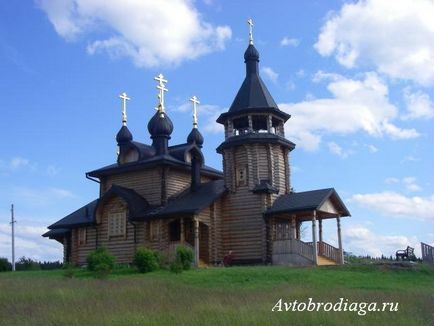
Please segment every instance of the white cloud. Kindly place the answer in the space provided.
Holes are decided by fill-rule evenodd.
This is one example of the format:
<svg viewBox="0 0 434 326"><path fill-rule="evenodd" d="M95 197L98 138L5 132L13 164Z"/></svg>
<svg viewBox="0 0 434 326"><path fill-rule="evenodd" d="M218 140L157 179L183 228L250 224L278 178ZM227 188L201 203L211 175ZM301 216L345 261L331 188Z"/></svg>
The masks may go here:
<svg viewBox="0 0 434 326"><path fill-rule="evenodd" d="M0 171L7 173L10 172L16 172L16 171L25 169L33 171L36 169L36 164L32 164L28 159L21 157L16 156L18 157L14 157L9 160L0 160Z"/></svg>
<svg viewBox="0 0 434 326"><path fill-rule="evenodd" d="M434 2L429 0L394 0L392 6L390 0L366 0L344 4L339 12L330 15L322 27L315 47L322 56L329 56L333 55L340 64L348 68L352 68L361 64L373 64L378 71L394 78L412 80L423 85L434 85L434 19Z"/></svg>
<svg viewBox="0 0 434 326"><path fill-rule="evenodd" d="M51 261L58 260L62 260L63 254L63 250L62 245L55 241L40 237L43 233L47 232L47 229L43 227L28 225L23 225L18 222L15 227L15 242L16 260L23 256L29 257L33 259L44 261L45 260ZM0 257L7 257L10 261L11 241L11 227L7 224L0 224Z"/></svg>
<svg viewBox="0 0 434 326"><path fill-rule="evenodd" d="M396 192L391 192L385 191L385 192L362 194L357 194L353 195L350 201L358 204L363 207L377 212L386 216L395 217L402 217L411 219L430 220L434 220L434 195L429 197L421 197L417 196L409 197L403 195Z"/></svg>
<svg viewBox="0 0 434 326"><path fill-rule="evenodd" d="M350 150L345 150L340 146L334 142L330 142L327 144L330 152L340 157L345 159L346 158L354 152Z"/></svg>
<svg viewBox="0 0 434 326"><path fill-rule="evenodd" d="M19 198L28 204L36 206L45 206L50 204L54 201L64 200L74 198L77 196L68 190L54 187L42 188L18 187L13 187L12 191L15 198Z"/></svg>
<svg viewBox="0 0 434 326"><path fill-rule="evenodd" d="M229 108L222 108L216 105L205 104L201 104L197 106L197 110L199 126L199 130L205 132L215 134L224 132L224 128L221 124L215 123L220 114L227 111ZM186 113L187 112L192 112L192 107L191 102L186 102L171 110L178 112Z"/></svg>
<svg viewBox="0 0 434 326"><path fill-rule="evenodd" d="M403 178L403 182L407 190L411 192L417 192L422 190L422 189L416 182L416 178L414 177L405 177L407 178Z"/></svg>
<svg viewBox="0 0 434 326"><path fill-rule="evenodd" d="M266 78L267 78L274 83L278 83L277 82L279 75L278 73L274 71L271 67L262 67L261 70L262 74L264 74Z"/></svg>
<svg viewBox="0 0 434 326"><path fill-rule="evenodd" d="M389 177L385 179L385 183L388 184L396 184L400 182L401 181L397 178L393 177Z"/></svg>
<svg viewBox="0 0 434 326"><path fill-rule="evenodd" d="M330 80L327 88L331 94L331 98L310 99L297 103L285 103L278 105L281 109L293 116L286 124L286 134L301 147L308 150L316 150L320 143L322 134L334 134L345 135L362 131L373 137L381 137L386 135L393 139L406 139L418 137L418 132L414 129L402 129L391 123L398 117L398 110L389 100L387 86L375 72L365 73L360 79L350 79L337 74L329 74L320 72L314 76L315 81Z"/></svg>
<svg viewBox="0 0 434 326"><path fill-rule="evenodd" d="M428 94L421 92L422 91L411 92L409 88L404 88L404 97L407 107L407 114L401 118L405 120L416 119L430 119L434 117L434 104L431 100Z"/></svg>
<svg viewBox="0 0 434 326"><path fill-rule="evenodd" d="M297 47L300 43L300 41L298 39L294 38L290 38L285 36L280 42L280 45L283 46L288 46Z"/></svg>
<svg viewBox="0 0 434 326"><path fill-rule="evenodd" d="M418 239L415 237L409 237L401 235L387 235L377 234L365 227L361 226L352 226L346 228L344 231L344 239L347 249L357 255L369 255L375 257L379 257L382 255L389 257L391 254L394 258L396 250L404 249L409 245L415 248L415 254L420 257L420 245Z"/></svg>
<svg viewBox="0 0 434 326"><path fill-rule="evenodd" d="M163 65L177 64L186 59L192 59L210 52L224 49L225 43L231 36L231 29L227 26L214 26L202 20L200 14L189 0L170 0L162 1L140 0L132 0L124 2L113 0L67 0L63 1L51 0L38 0L40 8L45 11L49 19L58 34L68 40L75 40L84 35L90 40L87 50L91 54L99 52L106 52L113 57L129 57L138 67L151 67ZM98 35L102 35L101 31L107 32L109 36L104 39L97 39Z"/></svg>
<svg viewBox="0 0 434 326"><path fill-rule="evenodd" d="M375 153L378 152L378 148L375 146L371 144L366 144L368 145L365 145L369 150L371 153Z"/></svg>
<svg viewBox="0 0 434 326"><path fill-rule="evenodd" d="M394 177L390 177L385 179L385 183L390 185L395 184L395 185L400 183L403 184L406 190L412 192L417 192L422 190L422 188L417 184L416 179L415 177L407 177L400 179Z"/></svg>

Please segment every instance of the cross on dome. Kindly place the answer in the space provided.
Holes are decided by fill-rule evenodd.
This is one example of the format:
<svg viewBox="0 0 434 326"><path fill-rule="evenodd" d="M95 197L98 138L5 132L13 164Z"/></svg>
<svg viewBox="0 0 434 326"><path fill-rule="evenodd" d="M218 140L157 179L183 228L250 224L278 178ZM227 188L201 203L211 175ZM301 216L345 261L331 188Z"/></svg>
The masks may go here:
<svg viewBox="0 0 434 326"><path fill-rule="evenodd" d="M247 22L249 26L249 44L252 45L253 45L253 26L254 26L252 18L249 18L247 21Z"/></svg>
<svg viewBox="0 0 434 326"><path fill-rule="evenodd" d="M164 92L166 92L169 90L165 87L165 83L169 82L163 78L165 77L160 73L158 76L154 77L154 81L155 79L158 83L157 87L155 87L159 90L158 99L158 104L156 109L157 109L161 116L162 117L163 117L165 112L164 103Z"/></svg>
<svg viewBox="0 0 434 326"><path fill-rule="evenodd" d="M122 101L122 125L125 126L126 126L127 122L126 105L126 102L130 99L124 91L123 93L119 95L119 99L120 97Z"/></svg>
<svg viewBox="0 0 434 326"><path fill-rule="evenodd" d="M189 100L192 102L193 108L193 128L197 128L198 124L197 117L197 104L201 104L196 96L194 96Z"/></svg>

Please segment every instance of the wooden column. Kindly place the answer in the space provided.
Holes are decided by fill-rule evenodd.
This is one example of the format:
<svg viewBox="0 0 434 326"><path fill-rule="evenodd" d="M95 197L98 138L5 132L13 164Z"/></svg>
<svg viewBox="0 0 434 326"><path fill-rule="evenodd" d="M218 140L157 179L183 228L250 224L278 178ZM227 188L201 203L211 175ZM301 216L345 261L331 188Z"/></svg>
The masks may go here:
<svg viewBox="0 0 434 326"><path fill-rule="evenodd" d="M338 240L338 244L340 255L340 264L344 264L343 250L342 245L341 229L340 216L338 215L337 219L336 217L337 222L337 226Z"/></svg>
<svg viewBox="0 0 434 326"><path fill-rule="evenodd" d="M290 231L290 239L295 239L297 238L296 225L296 216L294 215L291 216Z"/></svg>
<svg viewBox="0 0 434 326"><path fill-rule="evenodd" d="M271 133L272 131L272 117L273 116L269 115L267 117L267 129L268 133Z"/></svg>
<svg viewBox="0 0 434 326"><path fill-rule="evenodd" d="M195 217L194 220L194 245L195 263L195 267L199 267L199 221L197 217Z"/></svg>
<svg viewBox="0 0 434 326"><path fill-rule="evenodd" d="M323 253L322 247L323 237L322 220L323 219L319 219L318 221L319 229L319 255L322 255Z"/></svg>
<svg viewBox="0 0 434 326"><path fill-rule="evenodd" d="M316 225L316 210L314 210L312 220L312 235L313 251L314 266L318 265L318 255L317 248Z"/></svg>
<svg viewBox="0 0 434 326"><path fill-rule="evenodd" d="M184 220L182 217L180 220L180 243L183 244L184 244L185 240L185 235L184 224Z"/></svg>
<svg viewBox="0 0 434 326"><path fill-rule="evenodd" d="M251 134L253 131L253 125L252 116L250 115L248 115L248 129Z"/></svg>

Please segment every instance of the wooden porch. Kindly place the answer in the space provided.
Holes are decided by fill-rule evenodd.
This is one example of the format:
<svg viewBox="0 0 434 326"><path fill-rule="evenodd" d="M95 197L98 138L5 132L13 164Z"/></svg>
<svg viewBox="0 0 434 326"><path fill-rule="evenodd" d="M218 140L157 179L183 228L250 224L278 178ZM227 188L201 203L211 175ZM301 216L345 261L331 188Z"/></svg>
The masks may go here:
<svg viewBox="0 0 434 326"><path fill-rule="evenodd" d="M273 264L280 265L316 265L321 266L342 264L341 251L338 249L325 242L317 242L315 249L312 242L306 242L296 239L287 239L285 240L277 240L273 241L273 251L272 256ZM315 255L315 250L316 252L316 258Z"/></svg>

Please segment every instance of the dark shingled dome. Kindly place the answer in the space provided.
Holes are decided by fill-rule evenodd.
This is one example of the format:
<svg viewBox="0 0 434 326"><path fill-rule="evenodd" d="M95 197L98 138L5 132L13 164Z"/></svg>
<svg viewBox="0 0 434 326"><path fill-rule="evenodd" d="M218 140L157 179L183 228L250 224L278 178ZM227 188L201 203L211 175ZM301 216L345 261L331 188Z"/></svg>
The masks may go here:
<svg viewBox="0 0 434 326"><path fill-rule="evenodd" d="M157 112L156 112L154 116L151 119L148 124L148 130L151 135L151 137L160 136L170 136L173 131L173 124L169 117L165 113L162 118L161 113Z"/></svg>
<svg viewBox="0 0 434 326"><path fill-rule="evenodd" d="M127 142L132 141L133 137L131 133L127 127L126 126L122 126L116 136L116 140L119 144Z"/></svg>
<svg viewBox="0 0 434 326"><path fill-rule="evenodd" d="M250 44L246 50L244 54L244 56L245 62L250 61L259 61L259 53L255 47L251 44Z"/></svg>
<svg viewBox="0 0 434 326"><path fill-rule="evenodd" d="M204 139L202 135L198 129L197 128L193 128L187 138L187 143L191 144L194 143L199 146L202 146L204 142Z"/></svg>

